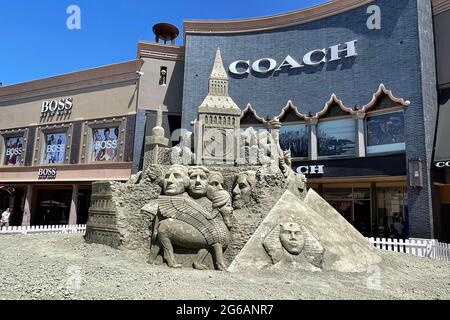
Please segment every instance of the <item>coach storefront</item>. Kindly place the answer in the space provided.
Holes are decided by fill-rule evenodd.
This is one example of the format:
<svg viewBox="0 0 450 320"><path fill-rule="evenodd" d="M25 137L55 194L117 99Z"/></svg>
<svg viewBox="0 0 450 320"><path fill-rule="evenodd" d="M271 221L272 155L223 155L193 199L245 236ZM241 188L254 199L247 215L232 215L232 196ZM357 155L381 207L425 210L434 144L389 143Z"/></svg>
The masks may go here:
<svg viewBox="0 0 450 320"><path fill-rule="evenodd" d="M0 188L0 204L3 210L8 206L12 208L11 225L48 225L86 223L90 201L91 185L93 181L109 180L126 181L130 178L132 165L135 118L137 102L136 98L138 71L143 62L137 60L119 64L6 87L0 88Z"/></svg>
<svg viewBox="0 0 450 320"><path fill-rule="evenodd" d="M212 67L215 52L219 47L230 78L230 96L244 110L241 120L242 127L254 126L265 127L268 120L277 117L283 124L280 134L282 148L291 150L294 169L308 176L310 185L320 193L366 236L431 238L435 235L432 196L434 191L431 176L433 143L437 116L437 103L434 43L428 35L433 33L433 17L431 3L427 1L407 0L392 1L388 0L369 1L343 0L330 2L303 10L269 17L226 21L185 21L185 65L182 125L188 130L206 93L209 73ZM381 27L375 26L376 12L381 13Z"/></svg>

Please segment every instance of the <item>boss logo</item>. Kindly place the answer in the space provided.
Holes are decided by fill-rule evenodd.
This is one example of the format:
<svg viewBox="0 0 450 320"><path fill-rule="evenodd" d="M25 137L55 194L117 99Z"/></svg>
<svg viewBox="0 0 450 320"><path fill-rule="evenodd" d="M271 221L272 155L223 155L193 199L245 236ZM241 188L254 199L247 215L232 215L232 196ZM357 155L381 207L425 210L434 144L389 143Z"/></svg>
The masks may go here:
<svg viewBox="0 0 450 320"><path fill-rule="evenodd" d="M448 162L438 162L435 164L437 168L450 168L450 161L446 161Z"/></svg>
<svg viewBox="0 0 450 320"><path fill-rule="evenodd" d="M55 168L42 168L38 170L38 179L43 180L55 179L57 174L57 169Z"/></svg>
<svg viewBox="0 0 450 320"><path fill-rule="evenodd" d="M105 141L96 141L95 144L95 149L103 149L101 150L108 149L116 149L117 147L117 140L109 140Z"/></svg>
<svg viewBox="0 0 450 320"><path fill-rule="evenodd" d="M48 145L46 149L46 152L49 153L61 152L65 150L65 145L63 144L59 144L57 145Z"/></svg>
<svg viewBox="0 0 450 320"><path fill-rule="evenodd" d="M66 98L68 99L63 99L47 101L43 101L42 103L41 114L46 115L44 114L57 112L70 111L73 107L73 98Z"/></svg>
<svg viewBox="0 0 450 320"><path fill-rule="evenodd" d="M8 148L6 151L6 156L14 156L21 155L23 151L23 148L21 147L19 148Z"/></svg>

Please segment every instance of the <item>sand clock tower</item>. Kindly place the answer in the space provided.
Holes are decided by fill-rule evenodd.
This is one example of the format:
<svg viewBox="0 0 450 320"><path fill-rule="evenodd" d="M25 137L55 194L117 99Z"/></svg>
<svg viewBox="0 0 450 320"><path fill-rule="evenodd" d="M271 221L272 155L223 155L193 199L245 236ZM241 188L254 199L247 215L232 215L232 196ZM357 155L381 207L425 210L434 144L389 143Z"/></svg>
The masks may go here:
<svg viewBox="0 0 450 320"><path fill-rule="evenodd" d="M199 137L196 142L196 163L213 163L217 164L233 162L237 160L240 128L240 120L241 110L229 95L229 81L228 76L223 64L220 49L217 49L213 67L208 84L208 94L198 109L198 118L196 124L196 137Z"/></svg>

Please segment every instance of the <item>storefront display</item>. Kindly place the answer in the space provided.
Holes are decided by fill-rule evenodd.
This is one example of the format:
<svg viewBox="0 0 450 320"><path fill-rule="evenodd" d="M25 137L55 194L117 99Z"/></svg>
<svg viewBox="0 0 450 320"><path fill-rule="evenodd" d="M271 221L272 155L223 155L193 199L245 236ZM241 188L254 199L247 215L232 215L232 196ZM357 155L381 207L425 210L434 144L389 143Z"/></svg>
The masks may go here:
<svg viewBox="0 0 450 320"><path fill-rule="evenodd" d="M404 113L402 112L393 113L367 117L367 150L368 154L377 153L399 151L405 150L404 125Z"/></svg>
<svg viewBox="0 0 450 320"><path fill-rule="evenodd" d="M12 137L14 138L10 138L6 139L6 148L5 161L5 165L12 166L18 166L22 164L23 142L24 142L23 137Z"/></svg>
<svg viewBox="0 0 450 320"><path fill-rule="evenodd" d="M280 145L283 150L290 150L293 158L308 158L309 137L309 133L308 126L303 124L295 124L293 125L287 125L283 126L280 130Z"/></svg>
<svg viewBox="0 0 450 320"><path fill-rule="evenodd" d="M54 133L46 135L46 145L44 155L44 159L43 164L60 164L64 163L66 146L67 142L67 133Z"/></svg>
<svg viewBox="0 0 450 320"><path fill-rule="evenodd" d="M118 145L117 140L119 131L117 127L115 128L94 129L93 138L93 161L117 161L117 151Z"/></svg>
<svg viewBox="0 0 450 320"><path fill-rule="evenodd" d="M355 155L356 136L355 133L355 121L352 119L343 119L345 120L340 120L319 122L318 129L318 145L319 157L340 156L348 156Z"/></svg>

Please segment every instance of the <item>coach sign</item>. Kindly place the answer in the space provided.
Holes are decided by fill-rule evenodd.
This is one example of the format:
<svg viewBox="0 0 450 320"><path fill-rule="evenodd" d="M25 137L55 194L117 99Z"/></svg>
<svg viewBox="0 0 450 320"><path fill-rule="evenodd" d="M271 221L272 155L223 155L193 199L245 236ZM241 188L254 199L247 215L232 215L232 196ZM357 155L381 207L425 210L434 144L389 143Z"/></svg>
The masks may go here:
<svg viewBox="0 0 450 320"><path fill-rule="evenodd" d="M301 166L297 167L296 172L300 174L311 175L323 175L325 172L325 166L323 165L312 165L308 166Z"/></svg>
<svg viewBox="0 0 450 320"><path fill-rule="evenodd" d="M357 57L356 44L357 40L353 40L345 43L345 47L339 44L330 47L329 49L325 48L313 50L307 53L301 59L296 59L289 55L279 64L275 59L269 58L262 58L252 62L249 60L239 60L235 61L229 66L229 70L232 74L239 75L250 74L250 69L254 72L260 74L266 74L272 72L272 71L277 72L284 70L290 70L302 68L306 66L317 66L324 63L338 61L344 58Z"/></svg>
<svg viewBox="0 0 450 320"><path fill-rule="evenodd" d="M441 162L436 162L435 164L437 168L450 168L450 161L439 161Z"/></svg>

